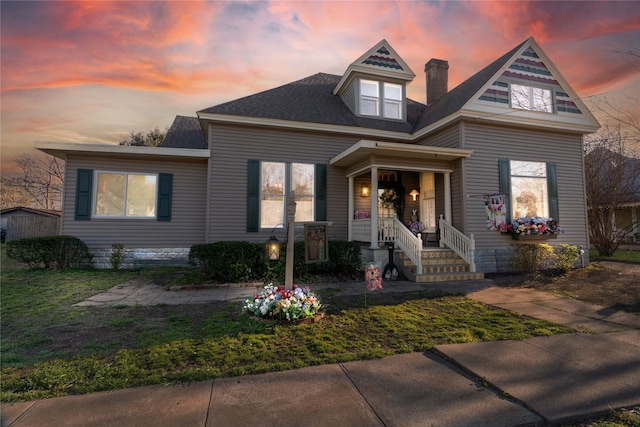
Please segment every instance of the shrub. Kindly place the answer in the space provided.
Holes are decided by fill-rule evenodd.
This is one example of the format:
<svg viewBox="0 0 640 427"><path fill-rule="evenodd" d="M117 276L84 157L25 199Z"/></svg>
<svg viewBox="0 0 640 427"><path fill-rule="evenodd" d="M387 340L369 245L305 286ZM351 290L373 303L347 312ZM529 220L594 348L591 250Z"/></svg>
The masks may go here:
<svg viewBox="0 0 640 427"><path fill-rule="evenodd" d="M67 269L73 266L78 267L86 266L91 263L93 256L85 244L79 239L75 237L62 235L64 236L49 236L18 239L7 243L7 256L19 262L25 263L33 267L44 265L44 268L53 268L59 270Z"/></svg>
<svg viewBox="0 0 640 427"><path fill-rule="evenodd" d="M514 254L513 258L511 260L513 270L519 273L523 273L529 276L535 276L539 275L541 271L546 269L550 266L550 262L554 259L554 250L552 246L548 244L516 244L512 246Z"/></svg>
<svg viewBox="0 0 640 427"><path fill-rule="evenodd" d="M241 241L226 241L192 246L189 254L189 263L200 267L204 278L224 283L231 282L242 282L259 278L264 274L264 245L260 244Z"/></svg>
<svg viewBox="0 0 640 427"><path fill-rule="evenodd" d="M113 270L119 270L122 265L124 261L125 255L125 248L124 244L117 243L112 245L112 250L110 256L110 263Z"/></svg>
<svg viewBox="0 0 640 427"><path fill-rule="evenodd" d="M567 272L573 268L575 263L579 258L580 256L578 247L573 245L567 244L561 244L556 246L554 251L555 263L556 268L563 272Z"/></svg>
<svg viewBox="0 0 640 427"><path fill-rule="evenodd" d="M284 282L287 251L284 244L281 248L280 259L276 261L266 261L264 254L264 244L239 241L226 241L192 246L189 256L189 263L201 268L203 278L223 283L243 282L261 280L265 282ZM329 262L308 265L305 261L304 242L294 242L294 275L296 280L306 280L312 275L334 275L351 278L360 277L361 270L360 246L357 242L335 241L329 241Z"/></svg>

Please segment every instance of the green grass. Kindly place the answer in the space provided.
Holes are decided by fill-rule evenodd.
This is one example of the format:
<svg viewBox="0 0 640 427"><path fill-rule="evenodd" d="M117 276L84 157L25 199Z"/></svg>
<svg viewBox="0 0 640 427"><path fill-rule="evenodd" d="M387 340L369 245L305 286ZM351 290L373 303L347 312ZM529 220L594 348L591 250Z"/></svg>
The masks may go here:
<svg viewBox="0 0 640 427"><path fill-rule="evenodd" d="M594 249L589 249L589 256L591 261L618 261L625 262L640 263L640 251L624 250L616 250L612 257L602 256L598 255L598 251Z"/></svg>
<svg viewBox="0 0 640 427"><path fill-rule="evenodd" d="M277 325L260 322L240 313L241 302L200 304L191 306L121 307L113 308L71 307L75 303L133 277L138 273L105 271L74 271L60 272L2 268L2 387L0 401L18 401L169 382L192 381L275 371L322 364L384 357L393 354L428 350L437 344L517 339L571 332L568 328L520 316L512 312L491 308L463 297L433 292L406 293L392 298L381 294L369 295L365 309L361 297L338 297L335 289L324 289L319 293L323 302L329 302L326 316L322 321L308 325ZM84 333L96 337L72 354L55 348L62 336Z"/></svg>

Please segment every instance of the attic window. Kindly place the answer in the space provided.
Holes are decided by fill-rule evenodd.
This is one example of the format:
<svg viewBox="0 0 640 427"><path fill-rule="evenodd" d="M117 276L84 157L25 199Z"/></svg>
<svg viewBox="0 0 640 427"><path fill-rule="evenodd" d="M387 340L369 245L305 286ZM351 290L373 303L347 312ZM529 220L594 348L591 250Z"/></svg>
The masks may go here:
<svg viewBox="0 0 640 427"><path fill-rule="evenodd" d="M511 104L512 108L516 108L535 111L539 111L553 113L552 94L551 90L537 87L511 83Z"/></svg>
<svg viewBox="0 0 640 427"><path fill-rule="evenodd" d="M364 79L360 81L360 95L359 112L361 115L382 117L399 120L403 118L403 88L401 85Z"/></svg>

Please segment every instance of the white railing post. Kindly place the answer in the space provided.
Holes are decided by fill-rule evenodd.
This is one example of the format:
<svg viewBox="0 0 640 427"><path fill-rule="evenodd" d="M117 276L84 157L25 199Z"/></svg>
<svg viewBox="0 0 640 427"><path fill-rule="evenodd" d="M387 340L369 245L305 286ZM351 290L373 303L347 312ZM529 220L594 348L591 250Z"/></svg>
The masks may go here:
<svg viewBox="0 0 640 427"><path fill-rule="evenodd" d="M468 263L470 267L470 272L476 272L475 257L475 241L473 233L468 237L452 226L441 216L439 222L441 247L447 246Z"/></svg>
<svg viewBox="0 0 640 427"><path fill-rule="evenodd" d="M422 254L422 239L415 235L401 222L396 218L392 218L389 222L393 231L393 236L389 240L394 241L397 247L403 251L416 266L416 273L421 275L423 271L421 258Z"/></svg>

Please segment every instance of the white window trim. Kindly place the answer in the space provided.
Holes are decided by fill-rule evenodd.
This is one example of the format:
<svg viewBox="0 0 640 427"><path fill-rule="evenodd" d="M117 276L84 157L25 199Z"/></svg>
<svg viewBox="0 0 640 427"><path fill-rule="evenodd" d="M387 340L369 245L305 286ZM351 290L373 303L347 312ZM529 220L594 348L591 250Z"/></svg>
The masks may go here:
<svg viewBox="0 0 640 427"><path fill-rule="evenodd" d="M358 80L357 89L357 114L363 117L373 117L387 120L398 121L406 121L406 90L405 86L401 84L384 81L361 78ZM374 97L362 94L362 82L375 83L378 85L378 96ZM390 85L397 86L400 90L400 100L385 97L385 85ZM362 100L375 100L376 104L376 114L367 114L363 112L362 104ZM399 106L399 117L389 116L386 113L386 104L387 102L395 104Z"/></svg>
<svg viewBox="0 0 640 427"><path fill-rule="evenodd" d="M510 189L509 189L511 196L511 216L513 220L524 216L515 216L516 202L516 195L514 191L514 178L523 178L534 179L544 181L543 194L543 201L544 199L543 209L546 209L546 212L542 212L542 215L537 215L540 217L549 217L550 212L549 195L547 190L548 188L549 177L547 175L547 162L532 161L514 160L510 159ZM534 163L543 165L543 169L544 175L539 176L533 175L529 175L517 174L513 172L513 162Z"/></svg>
<svg viewBox="0 0 640 427"><path fill-rule="evenodd" d="M158 198L157 194L159 182L159 173L132 172L118 171L96 170L94 173L92 191L91 218L100 219L113 219L120 220L124 219L131 220L157 220L157 210ZM110 174L125 175L125 182L128 182L128 175L156 176L155 200L154 215L152 216L129 216L125 215L123 216L101 215L96 212L97 207L98 189L98 176L101 174ZM128 185L126 185L124 194L125 212L126 214L126 204L128 189Z"/></svg>
<svg viewBox="0 0 640 427"><path fill-rule="evenodd" d="M317 196L315 189L315 164L311 163L295 162L290 162L264 161L260 160L260 177L259 198L260 202L259 207L259 213L260 229L266 230L269 229L279 229L284 228L287 220L286 215L287 215L286 208L289 197L293 187L293 164L298 164L310 166L313 168L314 180L314 185L311 194L296 194L295 196L311 197L312 201L312 219L304 222L311 222L315 221L316 214L315 209L315 205ZM264 198L263 185L262 167L263 163L271 163L284 164L285 167L284 176L283 218L280 223L273 226L269 225L263 225L262 222L263 196Z"/></svg>
<svg viewBox="0 0 640 427"><path fill-rule="evenodd" d="M555 113L554 91L551 87L547 87L540 85L529 84L525 84L517 82L511 82L509 88L509 104L511 108L524 111L529 111L539 113L544 113L551 114ZM513 86L515 85L520 86L528 89L529 93L528 98L529 104L529 108L523 108L518 106L514 106L513 98L514 96ZM550 106L549 104L550 110L543 110L535 109L533 104L534 102L533 90L537 89L549 92Z"/></svg>

